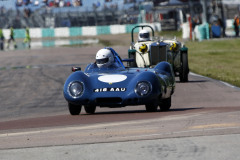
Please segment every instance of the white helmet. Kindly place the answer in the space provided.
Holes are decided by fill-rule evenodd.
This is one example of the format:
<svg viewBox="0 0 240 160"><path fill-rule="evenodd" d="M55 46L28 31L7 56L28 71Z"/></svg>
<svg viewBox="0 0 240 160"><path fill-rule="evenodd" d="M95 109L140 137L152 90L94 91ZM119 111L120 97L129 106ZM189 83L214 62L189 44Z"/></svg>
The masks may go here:
<svg viewBox="0 0 240 160"><path fill-rule="evenodd" d="M103 67L107 67L114 63L114 57L112 53L109 49L101 49L97 52L96 57L96 63L99 68Z"/></svg>
<svg viewBox="0 0 240 160"><path fill-rule="evenodd" d="M138 36L139 41L149 41L150 39L150 35L148 31L146 30L141 30L138 35Z"/></svg>

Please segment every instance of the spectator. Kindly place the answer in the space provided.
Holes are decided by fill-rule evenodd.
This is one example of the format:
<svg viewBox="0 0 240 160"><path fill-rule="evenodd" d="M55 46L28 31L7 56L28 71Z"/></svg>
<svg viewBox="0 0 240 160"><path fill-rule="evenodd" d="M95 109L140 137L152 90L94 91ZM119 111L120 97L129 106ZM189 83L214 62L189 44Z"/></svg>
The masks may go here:
<svg viewBox="0 0 240 160"><path fill-rule="evenodd" d="M109 9L107 5L105 3L104 5L104 10L108 10Z"/></svg>
<svg viewBox="0 0 240 160"><path fill-rule="evenodd" d="M60 0L59 5L59 7L64 7L65 4L64 0Z"/></svg>
<svg viewBox="0 0 240 160"><path fill-rule="evenodd" d="M196 26L201 24L201 21L199 17L198 16L194 16L196 17L193 17L192 22L192 30L194 30Z"/></svg>
<svg viewBox="0 0 240 160"><path fill-rule="evenodd" d="M44 2L47 7L48 5L48 0L43 0L43 4Z"/></svg>
<svg viewBox="0 0 240 160"><path fill-rule="evenodd" d="M7 12L5 8L5 7L2 6L0 9L0 14L3 15Z"/></svg>
<svg viewBox="0 0 240 160"><path fill-rule="evenodd" d="M60 1L58 0L54 0L54 5L55 7L59 7L59 5Z"/></svg>
<svg viewBox="0 0 240 160"><path fill-rule="evenodd" d="M49 7L53 7L54 6L54 2L52 1L51 0L48 4Z"/></svg>
<svg viewBox="0 0 240 160"><path fill-rule="evenodd" d="M70 7L71 6L71 2L67 1L66 4L67 7Z"/></svg>
<svg viewBox="0 0 240 160"><path fill-rule="evenodd" d="M37 6L39 5L39 0L35 0L34 5Z"/></svg>
<svg viewBox="0 0 240 160"><path fill-rule="evenodd" d="M76 6L82 6L82 0L73 0L73 5Z"/></svg>
<svg viewBox="0 0 240 160"><path fill-rule="evenodd" d="M237 14L234 19L234 23L232 24L234 24L234 28L236 37L240 36L239 35L239 18Z"/></svg>
<svg viewBox="0 0 240 160"><path fill-rule="evenodd" d="M27 18L29 18L31 13L31 10L28 8L24 8L24 16Z"/></svg>
<svg viewBox="0 0 240 160"><path fill-rule="evenodd" d="M224 21L220 18L218 18L218 24L221 28L222 37L225 37L225 30L226 28L225 21Z"/></svg>
<svg viewBox="0 0 240 160"><path fill-rule="evenodd" d="M8 41L7 48L9 49L10 43L12 40L14 44L14 48L17 48L14 36L14 28L12 27L10 27L10 37Z"/></svg>
<svg viewBox="0 0 240 160"><path fill-rule="evenodd" d="M0 49L3 50L4 50L4 41L5 37L4 37L1 27L0 29Z"/></svg>
<svg viewBox="0 0 240 160"><path fill-rule="evenodd" d="M30 28L26 27L25 32L25 37L23 42L25 42L23 43L27 45L30 50L31 46L31 44L30 46L31 41L29 29Z"/></svg>
<svg viewBox="0 0 240 160"><path fill-rule="evenodd" d="M23 0L17 0L16 5L17 6L22 6L23 4Z"/></svg>
<svg viewBox="0 0 240 160"><path fill-rule="evenodd" d="M23 0L24 5L26 5L26 6L31 3L31 0Z"/></svg>

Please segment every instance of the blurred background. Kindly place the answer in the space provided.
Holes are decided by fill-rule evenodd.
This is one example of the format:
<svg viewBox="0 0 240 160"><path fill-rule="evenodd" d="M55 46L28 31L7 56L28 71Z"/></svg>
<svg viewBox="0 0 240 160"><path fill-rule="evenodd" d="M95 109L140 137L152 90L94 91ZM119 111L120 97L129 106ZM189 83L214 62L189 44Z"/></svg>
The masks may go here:
<svg viewBox="0 0 240 160"><path fill-rule="evenodd" d="M235 15L239 14L240 4L240 0L0 0L0 28L4 29L12 26L17 29L20 28L24 28L27 26L31 28L45 28L49 27L53 28L60 27L100 26L102 25L123 24L152 23L154 22L161 23L161 30L180 30L183 23L189 21L189 17L193 24L193 29L195 25L205 23L213 24L220 21L222 26L226 25L228 19L233 19Z"/></svg>

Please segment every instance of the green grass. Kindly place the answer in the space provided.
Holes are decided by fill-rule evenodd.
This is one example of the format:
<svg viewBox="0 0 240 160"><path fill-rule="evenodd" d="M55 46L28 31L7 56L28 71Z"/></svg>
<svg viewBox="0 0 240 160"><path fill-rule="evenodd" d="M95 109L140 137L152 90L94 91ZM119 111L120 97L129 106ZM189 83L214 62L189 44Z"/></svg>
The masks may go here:
<svg viewBox="0 0 240 160"><path fill-rule="evenodd" d="M162 31L160 32L156 32L156 36L163 37L165 39L173 39L175 37L179 40L183 38L181 38L182 36L182 32L178 31Z"/></svg>
<svg viewBox="0 0 240 160"><path fill-rule="evenodd" d="M198 42L190 42L190 41L185 43L186 45L189 49L189 66L191 71L195 73L196 73L216 79L227 82L236 86L240 87L240 40L238 39L229 39L225 40L213 40Z"/></svg>

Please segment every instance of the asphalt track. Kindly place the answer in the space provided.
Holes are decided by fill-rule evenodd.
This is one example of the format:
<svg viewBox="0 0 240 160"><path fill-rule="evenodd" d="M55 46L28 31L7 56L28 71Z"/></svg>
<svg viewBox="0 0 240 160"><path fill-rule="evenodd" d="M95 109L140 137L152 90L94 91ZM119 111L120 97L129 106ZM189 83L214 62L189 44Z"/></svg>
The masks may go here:
<svg viewBox="0 0 240 160"><path fill-rule="evenodd" d="M99 46L89 46L87 47L77 48L63 47L16 51L0 52L0 110L0 151L1 159L112 159L182 159L186 160L195 159L239 159L240 141L240 89L212 79L193 74L190 75L188 83L180 83L177 78L176 91L172 98L172 106L170 111L166 112L161 112L147 113L144 106L134 106L122 108L97 108L96 114L90 115L86 114L83 109L81 115L77 116L70 116L67 108L67 104L63 97L62 88L65 80L71 72L71 66L80 66L84 69L87 64L94 61L96 52L103 47ZM128 47L116 46L113 48L120 54L122 58L127 57L127 51Z"/></svg>

